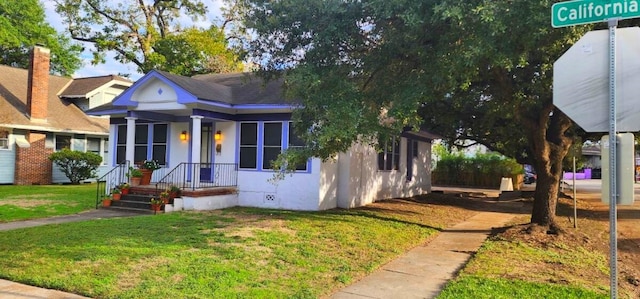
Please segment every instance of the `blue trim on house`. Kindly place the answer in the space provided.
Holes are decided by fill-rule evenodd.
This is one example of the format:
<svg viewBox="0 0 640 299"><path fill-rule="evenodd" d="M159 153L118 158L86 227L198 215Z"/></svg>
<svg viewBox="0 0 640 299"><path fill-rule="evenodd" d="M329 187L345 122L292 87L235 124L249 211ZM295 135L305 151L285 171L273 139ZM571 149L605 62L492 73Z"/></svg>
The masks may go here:
<svg viewBox="0 0 640 299"><path fill-rule="evenodd" d="M272 113L268 114L242 114L236 115L235 121L287 121L291 120L292 114L290 113Z"/></svg>
<svg viewBox="0 0 640 299"><path fill-rule="evenodd" d="M220 112L210 111L199 109L194 109L192 113L194 115L202 116L206 118L223 120L234 121L287 121L292 119L292 113L267 113L237 114L232 114Z"/></svg>
<svg viewBox="0 0 640 299"><path fill-rule="evenodd" d="M139 120L149 120L167 122L182 122L188 119L188 116L182 116L184 117L163 113L154 112L146 111L128 111L127 116L129 117L133 117L137 118L136 123Z"/></svg>
<svg viewBox="0 0 640 299"><path fill-rule="evenodd" d="M127 110L123 108L112 107L114 108L107 110L102 110L98 112L93 112L89 111L85 112L87 115L96 116L110 115L119 114L123 114L127 112Z"/></svg>
<svg viewBox="0 0 640 299"><path fill-rule="evenodd" d="M232 104L215 100L198 98L196 103L200 103L217 107L223 108L244 110L251 109L292 109L297 106L286 104Z"/></svg>
<svg viewBox="0 0 640 299"><path fill-rule="evenodd" d="M149 82L153 79L157 79L168 85L173 88L176 93L177 97L177 103L184 104L195 103L197 100L197 98L179 86L156 71L152 70L134 83L134 84L114 99L112 103L113 106L132 106L137 107L139 102L131 100L133 96L139 87Z"/></svg>
<svg viewBox="0 0 640 299"><path fill-rule="evenodd" d="M262 171L263 170L262 165L263 160L264 142L264 122L259 121L261 122L257 122L257 146L256 150L257 152L257 157L256 170Z"/></svg>

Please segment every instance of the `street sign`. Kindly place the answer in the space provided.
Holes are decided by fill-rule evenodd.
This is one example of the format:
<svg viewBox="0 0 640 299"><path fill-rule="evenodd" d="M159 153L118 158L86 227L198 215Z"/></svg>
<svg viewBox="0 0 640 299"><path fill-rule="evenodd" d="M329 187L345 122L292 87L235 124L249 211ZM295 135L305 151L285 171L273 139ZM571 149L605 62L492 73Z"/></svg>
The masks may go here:
<svg viewBox="0 0 640 299"><path fill-rule="evenodd" d="M601 22L611 19L626 19L640 17L640 12L639 1L633 0L579 0L577 1L569 1L556 3L552 5L552 12L551 23L554 28L576 25Z"/></svg>
<svg viewBox="0 0 640 299"><path fill-rule="evenodd" d="M553 103L587 132L608 132L609 128L609 51L608 30L589 31L554 63L553 86ZM619 61L616 67L617 103L617 128L619 132L635 132L640 131L640 106L638 102L638 86L640 86L640 27L629 27L617 29L617 39L616 54Z"/></svg>

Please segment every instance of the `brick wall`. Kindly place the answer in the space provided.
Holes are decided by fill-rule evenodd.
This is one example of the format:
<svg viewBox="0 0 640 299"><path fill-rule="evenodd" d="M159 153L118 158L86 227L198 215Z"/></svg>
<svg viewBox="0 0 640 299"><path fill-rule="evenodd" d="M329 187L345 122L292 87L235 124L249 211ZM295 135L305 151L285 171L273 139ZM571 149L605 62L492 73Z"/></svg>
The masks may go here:
<svg viewBox="0 0 640 299"><path fill-rule="evenodd" d="M27 97L27 112L32 119L47 119L49 87L50 52L49 49L37 46L34 46L31 52L29 71Z"/></svg>
<svg viewBox="0 0 640 299"><path fill-rule="evenodd" d="M27 140L30 144L30 147L26 148L17 148L16 155L15 179L14 184L19 185L51 184L52 180L52 162L48 159L49 155L53 153L53 148L45 148L46 135L42 133L37 133L31 132L27 134Z"/></svg>

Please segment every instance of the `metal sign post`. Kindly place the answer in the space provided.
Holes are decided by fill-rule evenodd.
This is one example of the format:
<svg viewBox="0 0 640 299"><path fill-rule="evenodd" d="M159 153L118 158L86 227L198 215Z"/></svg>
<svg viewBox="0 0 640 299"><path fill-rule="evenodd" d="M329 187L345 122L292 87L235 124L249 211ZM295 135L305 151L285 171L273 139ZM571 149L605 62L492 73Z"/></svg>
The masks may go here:
<svg viewBox="0 0 640 299"><path fill-rule="evenodd" d="M609 191L610 245L610 297L613 299L617 298L617 205L617 168L616 164L617 154L617 146L616 107L616 30L619 19L608 20L609 36L609 170L609 184L610 182Z"/></svg>

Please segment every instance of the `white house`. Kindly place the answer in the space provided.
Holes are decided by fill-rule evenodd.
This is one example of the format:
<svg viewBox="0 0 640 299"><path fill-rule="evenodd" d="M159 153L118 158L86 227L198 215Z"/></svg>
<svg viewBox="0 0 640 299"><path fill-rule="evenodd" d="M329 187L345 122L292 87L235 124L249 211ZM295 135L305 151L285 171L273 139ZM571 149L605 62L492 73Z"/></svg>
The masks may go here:
<svg viewBox="0 0 640 299"><path fill-rule="evenodd" d="M378 153L373 147L355 144L348 152L339 154L331 162L313 158L282 180L273 182L274 173L269 164L283 149L301 145L292 130L291 113L294 106L282 97L281 81L266 82L248 73L200 75L190 78L159 71L150 71L110 103L87 111L93 115L110 115L109 153L114 167L127 161L155 160L164 167L154 172L151 185L179 185L183 190L184 209L214 209L235 206L243 206L300 210L322 210L334 208L350 208L365 205L379 199L410 196L430 192L431 140L437 136L424 131L407 131L394 141L387 152ZM232 192L211 192L222 187Z"/></svg>

